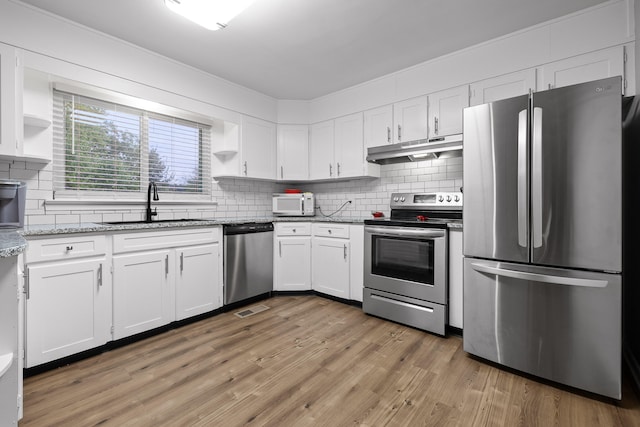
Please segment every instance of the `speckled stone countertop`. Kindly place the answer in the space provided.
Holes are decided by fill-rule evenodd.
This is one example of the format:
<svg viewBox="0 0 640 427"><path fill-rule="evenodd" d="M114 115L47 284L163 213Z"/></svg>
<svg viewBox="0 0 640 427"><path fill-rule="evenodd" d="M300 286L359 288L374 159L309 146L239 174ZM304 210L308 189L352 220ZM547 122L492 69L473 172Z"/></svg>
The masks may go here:
<svg viewBox="0 0 640 427"><path fill-rule="evenodd" d="M0 258L4 258L18 255L24 251L27 245L27 242L24 237L15 230L2 230L0 233Z"/></svg>
<svg viewBox="0 0 640 427"><path fill-rule="evenodd" d="M166 221L158 221L151 223L135 223L137 222L115 224L99 223L66 224L50 225L37 225L27 226L23 229L19 230L19 234L26 237L57 235L71 234L76 233L100 233L118 231L126 231L147 230L171 228L202 227L221 225L231 225L252 222L260 223L271 222L329 222L353 224L364 224L364 218L335 218L315 216L313 217L277 217L255 218L229 218L184 220ZM450 223L448 228L457 229L462 229L462 223Z"/></svg>

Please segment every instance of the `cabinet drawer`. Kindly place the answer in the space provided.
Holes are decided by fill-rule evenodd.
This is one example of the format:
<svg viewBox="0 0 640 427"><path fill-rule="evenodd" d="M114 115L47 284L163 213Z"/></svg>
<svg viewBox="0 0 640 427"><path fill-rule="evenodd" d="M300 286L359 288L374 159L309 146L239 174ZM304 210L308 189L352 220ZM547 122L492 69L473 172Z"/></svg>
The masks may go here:
<svg viewBox="0 0 640 427"><path fill-rule="evenodd" d="M311 223L303 223L292 222L288 223L276 223L276 236L289 236L304 235L308 236L311 235Z"/></svg>
<svg viewBox="0 0 640 427"><path fill-rule="evenodd" d="M136 232L117 234L113 236L113 254L118 253L170 248L180 246L186 246L212 243L220 241L220 227L212 228L192 228L177 230L172 230Z"/></svg>
<svg viewBox="0 0 640 427"><path fill-rule="evenodd" d="M91 235L77 234L75 235L68 235L63 238L48 238L32 240L28 239L28 246L25 257L27 263L35 262L76 258L93 256L106 254L106 237L103 235Z"/></svg>
<svg viewBox="0 0 640 427"><path fill-rule="evenodd" d="M313 232L314 236L330 237L341 238L349 238L349 224L343 224L321 223L313 224Z"/></svg>

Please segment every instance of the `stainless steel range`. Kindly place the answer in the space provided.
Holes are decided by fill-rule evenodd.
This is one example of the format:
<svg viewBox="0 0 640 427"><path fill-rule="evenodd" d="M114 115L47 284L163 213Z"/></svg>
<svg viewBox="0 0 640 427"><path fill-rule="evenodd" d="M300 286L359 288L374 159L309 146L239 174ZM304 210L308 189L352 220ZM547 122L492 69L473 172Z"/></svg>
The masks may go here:
<svg viewBox="0 0 640 427"><path fill-rule="evenodd" d="M365 220L365 246L363 311L367 313L438 334L444 335L447 321L448 281L448 223L462 221L462 193L394 193L391 197L391 217Z"/></svg>

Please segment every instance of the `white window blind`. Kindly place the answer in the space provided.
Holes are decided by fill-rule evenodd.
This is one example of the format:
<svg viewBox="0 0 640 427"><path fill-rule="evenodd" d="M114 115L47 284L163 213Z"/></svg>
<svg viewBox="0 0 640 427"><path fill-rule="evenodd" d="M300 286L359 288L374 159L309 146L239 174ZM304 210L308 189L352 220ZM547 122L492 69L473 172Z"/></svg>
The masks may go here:
<svg viewBox="0 0 640 427"><path fill-rule="evenodd" d="M210 129L207 125L70 93L54 91L54 191L65 196L104 196L108 194L128 198L139 197L137 193L146 193L149 182L155 182L160 192L185 195L197 198L210 195Z"/></svg>

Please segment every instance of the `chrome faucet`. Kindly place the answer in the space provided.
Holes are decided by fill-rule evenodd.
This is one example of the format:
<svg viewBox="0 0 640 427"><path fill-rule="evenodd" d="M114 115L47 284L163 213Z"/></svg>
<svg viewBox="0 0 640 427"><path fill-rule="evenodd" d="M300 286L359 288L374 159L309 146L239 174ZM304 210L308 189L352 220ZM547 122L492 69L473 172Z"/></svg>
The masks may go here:
<svg viewBox="0 0 640 427"><path fill-rule="evenodd" d="M153 195L153 201L158 201L159 199L157 188L155 182L151 181L148 186L147 196L146 219L145 217L146 222L152 222L152 217L157 215L157 207L152 212L151 207L152 193Z"/></svg>

